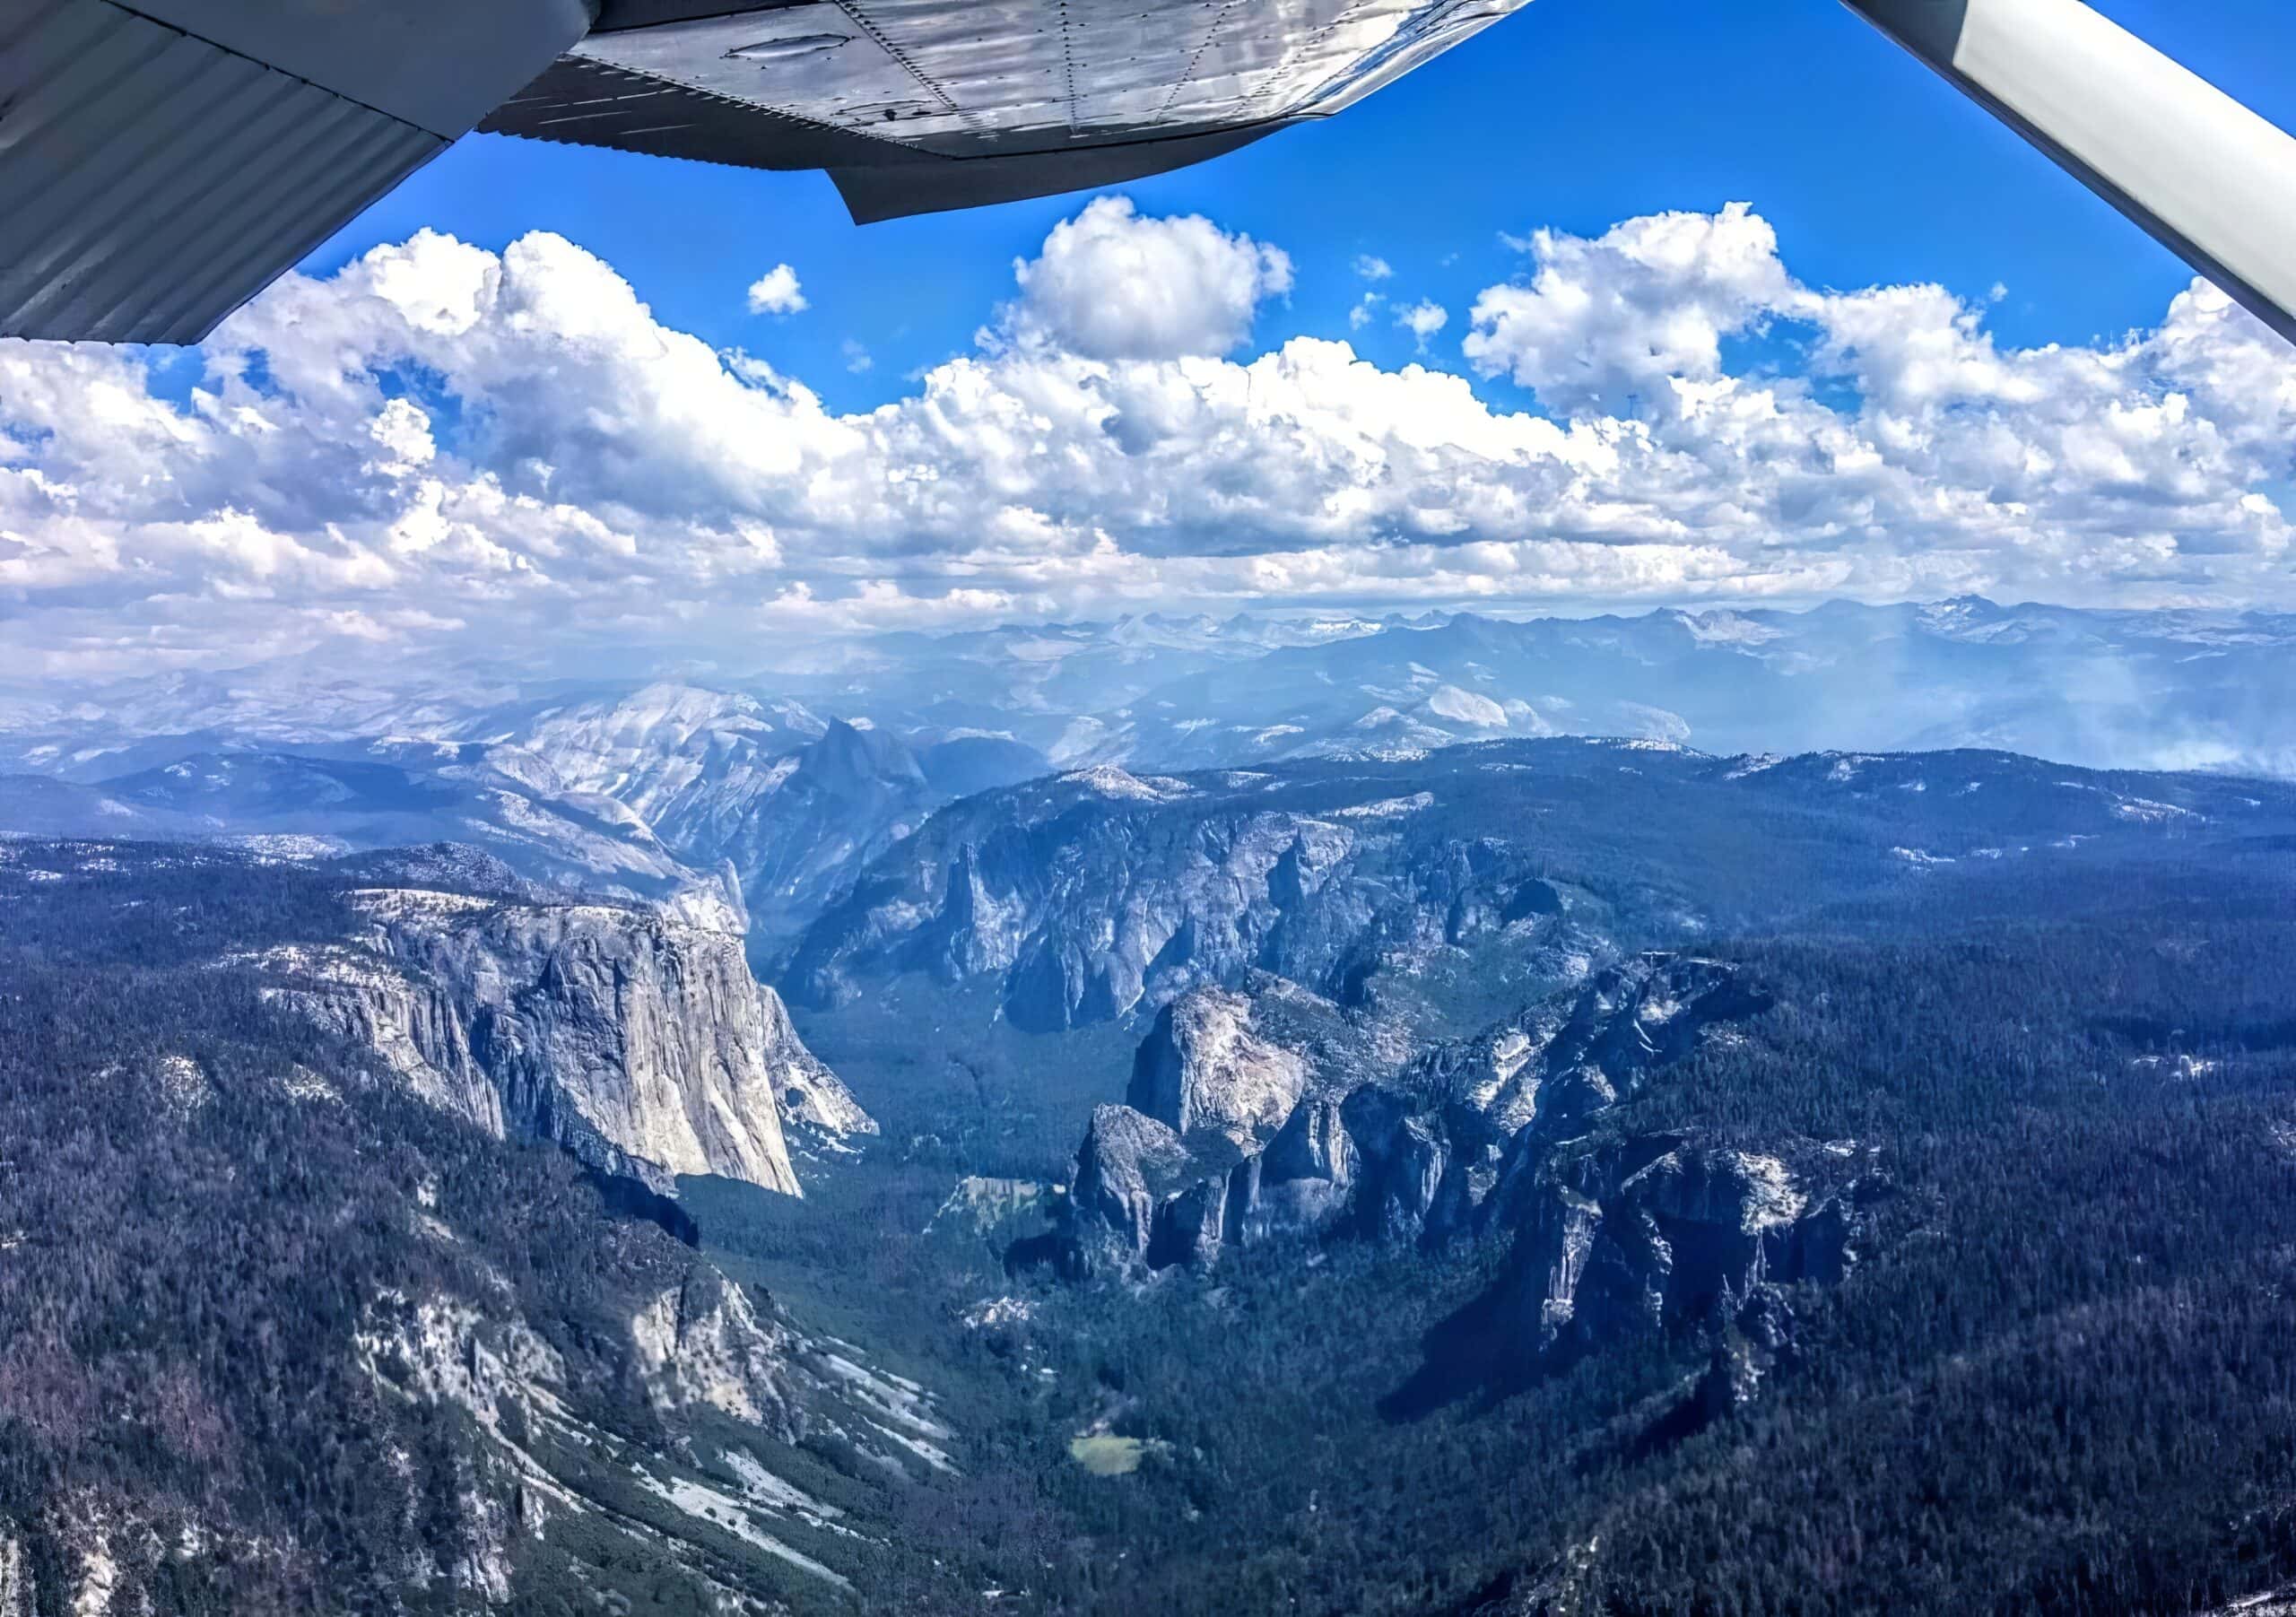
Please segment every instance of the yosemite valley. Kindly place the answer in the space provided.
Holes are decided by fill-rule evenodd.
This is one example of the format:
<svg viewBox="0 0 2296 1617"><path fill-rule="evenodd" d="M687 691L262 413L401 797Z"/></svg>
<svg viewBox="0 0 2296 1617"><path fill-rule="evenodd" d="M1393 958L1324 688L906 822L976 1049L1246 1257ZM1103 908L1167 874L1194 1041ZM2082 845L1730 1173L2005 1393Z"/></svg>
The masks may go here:
<svg viewBox="0 0 2296 1617"><path fill-rule="evenodd" d="M0 709L0 1613L1353 1613L2222 1612L2296 1585L2296 741L2266 689L2296 635L2279 617L2027 609L1968 598L1926 606L1601 619L1162 620L875 639L848 656L744 679L523 685L482 665L378 685L295 669L118 683Z"/></svg>

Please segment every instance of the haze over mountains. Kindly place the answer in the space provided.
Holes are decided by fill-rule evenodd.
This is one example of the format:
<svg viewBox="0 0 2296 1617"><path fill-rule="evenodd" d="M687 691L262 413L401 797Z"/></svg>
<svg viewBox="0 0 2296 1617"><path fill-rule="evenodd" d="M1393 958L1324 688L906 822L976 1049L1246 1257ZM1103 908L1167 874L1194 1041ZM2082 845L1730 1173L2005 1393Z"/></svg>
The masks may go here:
<svg viewBox="0 0 2296 1617"><path fill-rule="evenodd" d="M1664 740L1713 754L1986 746L2092 767L2296 773L2296 706L2283 700L2296 620L2284 614L2092 611L1961 599L1931 604L1509 621L1470 614L1283 620L1136 618L1104 624L1022 626L944 636L890 635L788 656L795 666L752 676L526 685L483 669L352 673L304 664L168 675L0 701L0 799L16 829L62 835L323 837L335 848L474 841L544 883L673 904L778 947L839 898L870 862L954 799L1051 772L1115 763L1136 773L1309 758L1404 761L1456 743L1577 734Z"/></svg>
<svg viewBox="0 0 2296 1617"><path fill-rule="evenodd" d="M376 673L300 660L227 672L187 672L71 689L0 690L0 755L15 767L83 779L123 770L121 751L140 738L207 733L274 744L390 735L517 743L547 758L574 788L611 791L652 820L716 749L776 756L839 716L931 742L987 732L1037 748L1052 764L1226 762L1239 749L1270 757L1554 733L1648 735L1716 752L1991 745L2100 768L2220 767L2296 772L2296 733L2274 675L2296 642L2296 615L2256 612L2089 610L1966 598L1921 604L1831 604L1807 611L1662 611L1634 617L1498 619L1468 613L1281 620L1139 617L1106 623L1021 625L941 636L892 634L761 655L757 670L529 684L489 665Z"/></svg>

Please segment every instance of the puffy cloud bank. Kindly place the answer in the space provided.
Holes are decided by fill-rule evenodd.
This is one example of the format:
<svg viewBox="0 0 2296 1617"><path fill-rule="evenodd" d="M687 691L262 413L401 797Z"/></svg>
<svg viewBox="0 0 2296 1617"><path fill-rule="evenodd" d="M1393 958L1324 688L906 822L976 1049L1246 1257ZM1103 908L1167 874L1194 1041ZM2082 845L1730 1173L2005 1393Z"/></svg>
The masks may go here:
<svg viewBox="0 0 2296 1617"><path fill-rule="evenodd" d="M2211 287L2196 282L2152 328L2098 347L2002 348L1976 307L1934 285L1813 290L1790 274L1769 224L1744 207L1630 220L1594 239L1542 231L1526 243L1526 274L1476 298L1459 348L1473 372L1528 389L1536 409L1492 403L1506 388L1417 363L1391 370L1314 335L1239 352L1284 310L1294 267L1283 251L1196 218L1151 218L1105 197L1055 228L974 343L874 411L840 415L796 378L664 326L608 264L555 235L531 234L496 255L430 232L378 248L324 282L290 275L217 333L187 393L144 352L0 342L0 603L17 672L67 674L239 661L324 646L531 648L539 671L613 643L739 662L759 637L1171 606L1463 603L1531 607L1723 598L1931 596L1969 590L2079 602L2296 604L2283 498L2296 444L2296 356Z"/></svg>

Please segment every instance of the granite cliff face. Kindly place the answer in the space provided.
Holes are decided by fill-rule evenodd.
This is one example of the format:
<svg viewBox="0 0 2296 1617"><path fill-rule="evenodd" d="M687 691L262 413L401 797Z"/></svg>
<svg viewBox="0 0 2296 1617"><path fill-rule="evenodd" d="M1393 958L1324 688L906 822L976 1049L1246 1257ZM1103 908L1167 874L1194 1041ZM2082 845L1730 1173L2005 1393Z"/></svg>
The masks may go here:
<svg viewBox="0 0 2296 1617"><path fill-rule="evenodd" d="M426 1569L426 1578L502 1604L517 1591L522 1561L575 1521L612 1549L626 1539L656 1552L724 1610L756 1609L727 1575L725 1534L812 1587L851 1592L855 1534L839 1522L846 1508L819 1500L770 1468L787 1447L804 1441L899 1484L950 1468L952 1434L926 1388L879 1373L851 1343L809 1337L761 1292L752 1293L697 1258L675 1271L655 1274L622 1331L595 1329L557 1339L522 1316L448 1295L375 1297L361 1312L351 1345L358 1367L392 1404L458 1409L469 1417L470 1451L461 1459L452 1562ZM625 1491L631 1487L671 1507L646 1520L628 1516ZM377 1485L404 1488L407 1479L392 1475ZM426 1505L409 1489L408 1510ZM650 1440L631 1443L632 1426Z"/></svg>
<svg viewBox="0 0 2296 1617"><path fill-rule="evenodd" d="M1573 953L1571 898L1537 877L1529 854L1460 828L1423 790L1365 802L1361 783L1309 782L1305 790L1266 795L1284 781L1245 770L1187 781L1100 767L967 799L945 810L875 862L851 897L812 927L779 979L804 1004L839 1004L883 976L915 969L951 982L986 977L1000 982L1004 1016L1027 1030L1057 1030L1157 1010L1201 984L1239 985L1253 970L1274 973L1348 1003L1362 1003L1367 981L1380 969L1431 951L1506 935L1517 959Z"/></svg>
<svg viewBox="0 0 2296 1617"><path fill-rule="evenodd" d="M1124 1265L1209 1264L1224 1242L1342 1231L1405 1241L1469 1232L1484 1221L1486 1204L1527 1154L1575 1130L1652 1070L1692 1052L1709 1029L1763 1009L1768 1002L1726 966L1657 954L1593 972L1584 982L1469 1039L1440 1044L1401 1063L1378 1026L1277 978L1253 977L1249 994L1202 987L1162 1012L1138 1053L1126 1107L1102 1107L1078 1157L1079 1185L1110 1178L1166 1187L1144 1215L1117 1221ZM1074 1270L1106 1269L1110 1244L1099 1230L1070 1259ZM1073 1219L1090 1221L1092 1202L1073 1199Z"/></svg>
<svg viewBox="0 0 2296 1617"><path fill-rule="evenodd" d="M871 863L849 896L809 926L776 979L799 1004L839 1004L903 972L992 986L1008 1022L1031 1031L1148 1016L1204 983L1239 989L1251 971L1274 973L1352 1010L1386 1010L1454 1033L1475 1024L1448 1021L1470 997L1477 1018L1618 953L1696 937L1772 928L1836 903L1903 900L1917 883L1978 891L2045 880L2068 860L2156 852L2206 825L2262 824L2268 800L2207 778L2095 775L1997 753L1714 758L1663 743L1555 739L1489 743L1400 760L1305 761L1176 775L1136 774L1106 764L967 798L946 806Z"/></svg>
<svg viewBox="0 0 2296 1617"><path fill-rule="evenodd" d="M931 1390L878 1369L868 1344L833 1338L677 1239L682 1212L548 1149L507 1148L501 1136L544 1135L624 1172L695 1165L789 1185L777 1109L787 1097L823 1116L851 1105L743 969L739 939L634 908L542 902L508 871L435 849L334 862L167 843L0 845L0 1380L19 1388L35 1356L44 1381L30 1400L10 1394L9 1485L0 1498L0 1617L156 1611L401 1613L630 1604L724 1612L896 1604L883 1558L918 1484L964 1462ZM103 1004L118 1019L92 1047L51 1004ZM709 1194L754 1205L759 1191L726 1185ZM151 1275L169 1276L167 1307L151 1306Z"/></svg>
<svg viewBox="0 0 2296 1617"><path fill-rule="evenodd" d="M751 978L738 935L682 925L655 913L603 905L535 905L421 890L374 889L353 895L367 930L337 944L272 949L256 961L275 982L273 996L370 1049L387 1070L424 1099L497 1135L517 1133L557 1141L591 1166L668 1191L678 1174L719 1174L800 1195L784 1134L785 1115L831 1135L874 1131L874 1125L832 1074L804 1048L777 995Z"/></svg>
<svg viewBox="0 0 2296 1617"><path fill-rule="evenodd" d="M1160 1229L1178 1229L1186 1213L1178 1204L1185 1192L1199 1191L1207 1181L1205 1169L1170 1126L1128 1106L1105 1105L1096 1108L1079 1152L1068 1200L1075 1209L1064 1229L1063 1263L1074 1274L1121 1272L1145 1262Z"/></svg>
<svg viewBox="0 0 2296 1617"><path fill-rule="evenodd" d="M1735 1317L1750 1304L1768 1312L1756 1300L1770 1283L1839 1283L1856 1262L1866 1210L1885 1187L1807 1150L1757 1152L1670 1135L1635 1135L1526 1169L1535 1180L1515 1212L1517 1237L1496 1300L1517 1337L1543 1353L1711 1317Z"/></svg>
<svg viewBox="0 0 2296 1617"><path fill-rule="evenodd" d="M761 1317L743 1291L713 1268L698 1265L633 1317L631 1328L635 1369L651 1404L665 1413L705 1405L751 1425L766 1427L788 1442L803 1433L803 1413L787 1368L798 1340L784 1321Z"/></svg>
<svg viewBox="0 0 2296 1617"><path fill-rule="evenodd" d="M1230 1246L1338 1238L1423 1245L1492 1236L1511 1242L1491 1310L1527 1360L1751 1308L1746 1326L1776 1317L1771 1282L1839 1282L1852 1264L1879 1181L1858 1176L1856 1154L1795 1141L1761 1151L1683 1135L1615 1130L1608 1116L1652 1076L1770 1009L1771 998L1729 964L1657 953L1622 961L1477 1035L1382 1067L1379 1043L1333 1007L1287 984L1259 983L1256 995L1198 988L1167 1008L1138 1054L1129 1105L1100 1108L1083 1143L1054 1248L1066 1274L1140 1280L1173 1266L1213 1267Z"/></svg>
<svg viewBox="0 0 2296 1617"><path fill-rule="evenodd" d="M1182 1138L1213 1133L1240 1149L1255 1145L1280 1127L1298 1106L1308 1079L1308 1062L1300 1052L1261 1037L1252 1026L1253 1002L1241 993L1205 985L1166 1006L1137 1055L1127 1100L1135 1109L1168 1121Z"/></svg>

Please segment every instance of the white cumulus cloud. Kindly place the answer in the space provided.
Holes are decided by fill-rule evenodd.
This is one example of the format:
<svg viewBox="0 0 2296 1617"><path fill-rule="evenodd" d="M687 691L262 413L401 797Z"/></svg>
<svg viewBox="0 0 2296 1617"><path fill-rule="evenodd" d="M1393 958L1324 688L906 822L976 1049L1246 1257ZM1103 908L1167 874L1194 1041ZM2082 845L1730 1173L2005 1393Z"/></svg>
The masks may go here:
<svg viewBox="0 0 2296 1617"><path fill-rule="evenodd" d="M1448 312L1440 305L1424 299L1396 310L1396 324L1413 335L1419 352L1425 352L1431 340L1443 329L1448 321Z"/></svg>
<svg viewBox="0 0 2296 1617"><path fill-rule="evenodd" d="M1055 226L1036 258L1015 263L1021 296L1008 312L1014 335L1094 360L1152 360L1227 353L1246 341L1261 302L1289 292L1293 283L1291 259L1280 249L1222 230L1201 216L1152 218L1138 215L1128 198L1100 197L1075 217Z"/></svg>
<svg viewBox="0 0 2296 1617"><path fill-rule="evenodd" d="M799 279L791 265L781 262L750 285L746 300L752 313L787 316L801 312L810 306L803 293Z"/></svg>
<svg viewBox="0 0 2296 1617"><path fill-rule="evenodd" d="M1709 382L1721 373L1720 341L1781 306L1791 289L1770 224L1740 203L1714 214L1675 213L1629 220L1594 240L1542 229L1522 245L1538 263L1527 283L1487 288L1473 306L1465 352L1479 371L1508 375L1562 411L1617 410L1629 394L1663 393L1671 378Z"/></svg>
<svg viewBox="0 0 2296 1617"><path fill-rule="evenodd" d="M839 413L801 379L664 324L611 265L556 235L531 234L494 253L430 232L377 248L326 279L286 276L196 353L187 390L144 350L0 342L0 579L12 671L25 678L239 664L341 644L527 650L537 670L577 670L602 647L735 656L760 638L1187 607L1437 603L1509 606L1996 593L2083 603L2296 604L2283 497L2296 466L2296 366L2287 347L2205 282L2178 295L2155 326L2096 345L2017 349L1987 330L1987 305L1923 284L1815 291L1790 274L1771 229L1748 208L1628 221L1595 238L1540 233L1522 279L1483 291L1466 320L1472 365L1533 390L1540 410L1492 403L1466 378L1423 364L1374 365L1346 343L1300 336L1234 354L1291 274L1282 253L1199 219L1153 219L1105 198L1055 228L978 343L897 384L874 409ZM1731 338L1767 328L1763 368L1733 367Z"/></svg>

